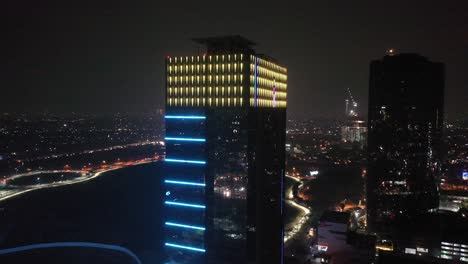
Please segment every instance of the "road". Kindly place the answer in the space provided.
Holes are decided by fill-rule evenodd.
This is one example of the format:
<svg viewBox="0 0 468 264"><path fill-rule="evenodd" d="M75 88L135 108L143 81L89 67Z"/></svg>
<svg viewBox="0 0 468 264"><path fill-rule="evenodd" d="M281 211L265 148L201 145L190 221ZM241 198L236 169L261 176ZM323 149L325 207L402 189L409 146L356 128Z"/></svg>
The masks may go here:
<svg viewBox="0 0 468 264"><path fill-rule="evenodd" d="M46 184L42 184L23 186L22 187L12 186L14 188L5 190L0 190L0 202L23 194L29 192L41 189L58 187L85 182L93 179L99 176L105 172L120 169L125 167L130 166L148 163L157 161L159 159L150 158L147 158L139 160L124 162L117 162L113 164L109 165L103 165L95 170L92 174L89 170L57 170L39 171L35 171L14 175L8 178L6 181L23 177L46 173L78 173L82 176L73 179L57 182Z"/></svg>
<svg viewBox="0 0 468 264"><path fill-rule="evenodd" d="M299 231L303 228L309 218L311 211L310 209L295 202L293 194L292 187L287 189L286 198L286 203L293 207L294 207L300 210L302 212L290 223L288 223L288 225L285 229L290 229L288 227L292 227L292 230L291 230L284 235L284 242L286 242L291 239L295 237ZM299 185L299 188L301 188L302 182L298 179L294 177L286 175L286 177L287 177L297 182L301 182L301 185Z"/></svg>

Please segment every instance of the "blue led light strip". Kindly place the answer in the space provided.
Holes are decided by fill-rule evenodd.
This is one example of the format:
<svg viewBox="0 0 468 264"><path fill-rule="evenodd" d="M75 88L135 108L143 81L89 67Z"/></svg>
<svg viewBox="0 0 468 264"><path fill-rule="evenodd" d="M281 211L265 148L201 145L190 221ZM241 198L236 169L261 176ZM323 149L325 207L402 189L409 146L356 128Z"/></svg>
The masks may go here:
<svg viewBox="0 0 468 264"><path fill-rule="evenodd" d="M191 229L200 230L204 231L206 229L203 227L189 225L181 224L170 222L165 222L165 225L176 227L186 228Z"/></svg>
<svg viewBox="0 0 468 264"><path fill-rule="evenodd" d="M193 204L183 203L175 202L165 201L165 204L170 205L186 207L190 207L195 208L204 209L207 207L204 205Z"/></svg>
<svg viewBox="0 0 468 264"><path fill-rule="evenodd" d="M171 115L166 115L165 118L168 119L206 119L206 117L204 116L187 116Z"/></svg>
<svg viewBox="0 0 468 264"><path fill-rule="evenodd" d="M176 162L183 163L200 164L206 164L206 162L205 161L191 160L174 159L170 158L166 158L165 161L168 162Z"/></svg>
<svg viewBox="0 0 468 264"><path fill-rule="evenodd" d="M201 248L197 248L188 246L179 245L171 243L165 243L166 246L177 248L190 250L193 251L202 252L206 252L206 250Z"/></svg>
<svg viewBox="0 0 468 264"><path fill-rule="evenodd" d="M189 138L173 137L165 137L165 140L170 141L181 141L198 142L205 142L206 140L202 138Z"/></svg>
<svg viewBox="0 0 468 264"><path fill-rule="evenodd" d="M183 181L169 180L165 180L165 183L174 184L184 185L195 186L204 187L206 186L205 183L189 182Z"/></svg>

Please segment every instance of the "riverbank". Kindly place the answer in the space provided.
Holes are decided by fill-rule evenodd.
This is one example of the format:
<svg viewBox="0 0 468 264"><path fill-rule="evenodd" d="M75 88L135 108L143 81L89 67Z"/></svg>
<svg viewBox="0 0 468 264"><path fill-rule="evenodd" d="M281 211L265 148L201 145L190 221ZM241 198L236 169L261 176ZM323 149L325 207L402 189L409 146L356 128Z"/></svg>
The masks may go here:
<svg viewBox="0 0 468 264"><path fill-rule="evenodd" d="M72 184L58 188L43 188L0 202L0 248L8 248L30 244L73 241L90 242L119 245L131 249L145 263L162 263L163 252L162 243L163 235L162 210L163 204L162 177L160 177L159 162L133 166L102 172L91 180L84 181L79 184ZM4 260L3 255L0 259L0 263L93 263L97 260L101 263L133 263L126 258L111 252L82 249L54 250L50 249L31 252L27 254L14 254L8 257L9 262Z"/></svg>

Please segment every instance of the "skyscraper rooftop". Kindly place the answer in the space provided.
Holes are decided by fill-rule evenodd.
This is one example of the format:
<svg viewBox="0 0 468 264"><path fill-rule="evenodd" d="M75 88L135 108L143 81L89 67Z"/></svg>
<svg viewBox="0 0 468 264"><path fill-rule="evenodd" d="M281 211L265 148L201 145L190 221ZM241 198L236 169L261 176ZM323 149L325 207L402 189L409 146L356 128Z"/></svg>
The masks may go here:
<svg viewBox="0 0 468 264"><path fill-rule="evenodd" d="M243 52L250 53L254 53L252 46L257 45L252 41L247 39L239 35L233 35L229 36L223 36L203 38L196 38L192 40L196 43L206 45L208 54L222 54Z"/></svg>

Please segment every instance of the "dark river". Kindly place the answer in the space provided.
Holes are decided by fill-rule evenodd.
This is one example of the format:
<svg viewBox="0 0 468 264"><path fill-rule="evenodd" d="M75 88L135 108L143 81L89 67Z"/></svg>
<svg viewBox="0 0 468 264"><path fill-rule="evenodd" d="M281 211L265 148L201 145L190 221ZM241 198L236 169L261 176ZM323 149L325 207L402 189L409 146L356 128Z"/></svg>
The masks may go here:
<svg viewBox="0 0 468 264"><path fill-rule="evenodd" d="M30 192L0 203L0 249L38 243L61 242L92 242L119 245L127 248L134 252L144 263L162 263L163 254L162 241L163 236L161 211L163 197L161 176L158 163L151 163L108 172L95 179L82 183L55 188L45 189ZM56 249L43 249L5 255L0 255L0 263L125 263L135 263L130 257L118 252L100 249L78 248L58 248Z"/></svg>

